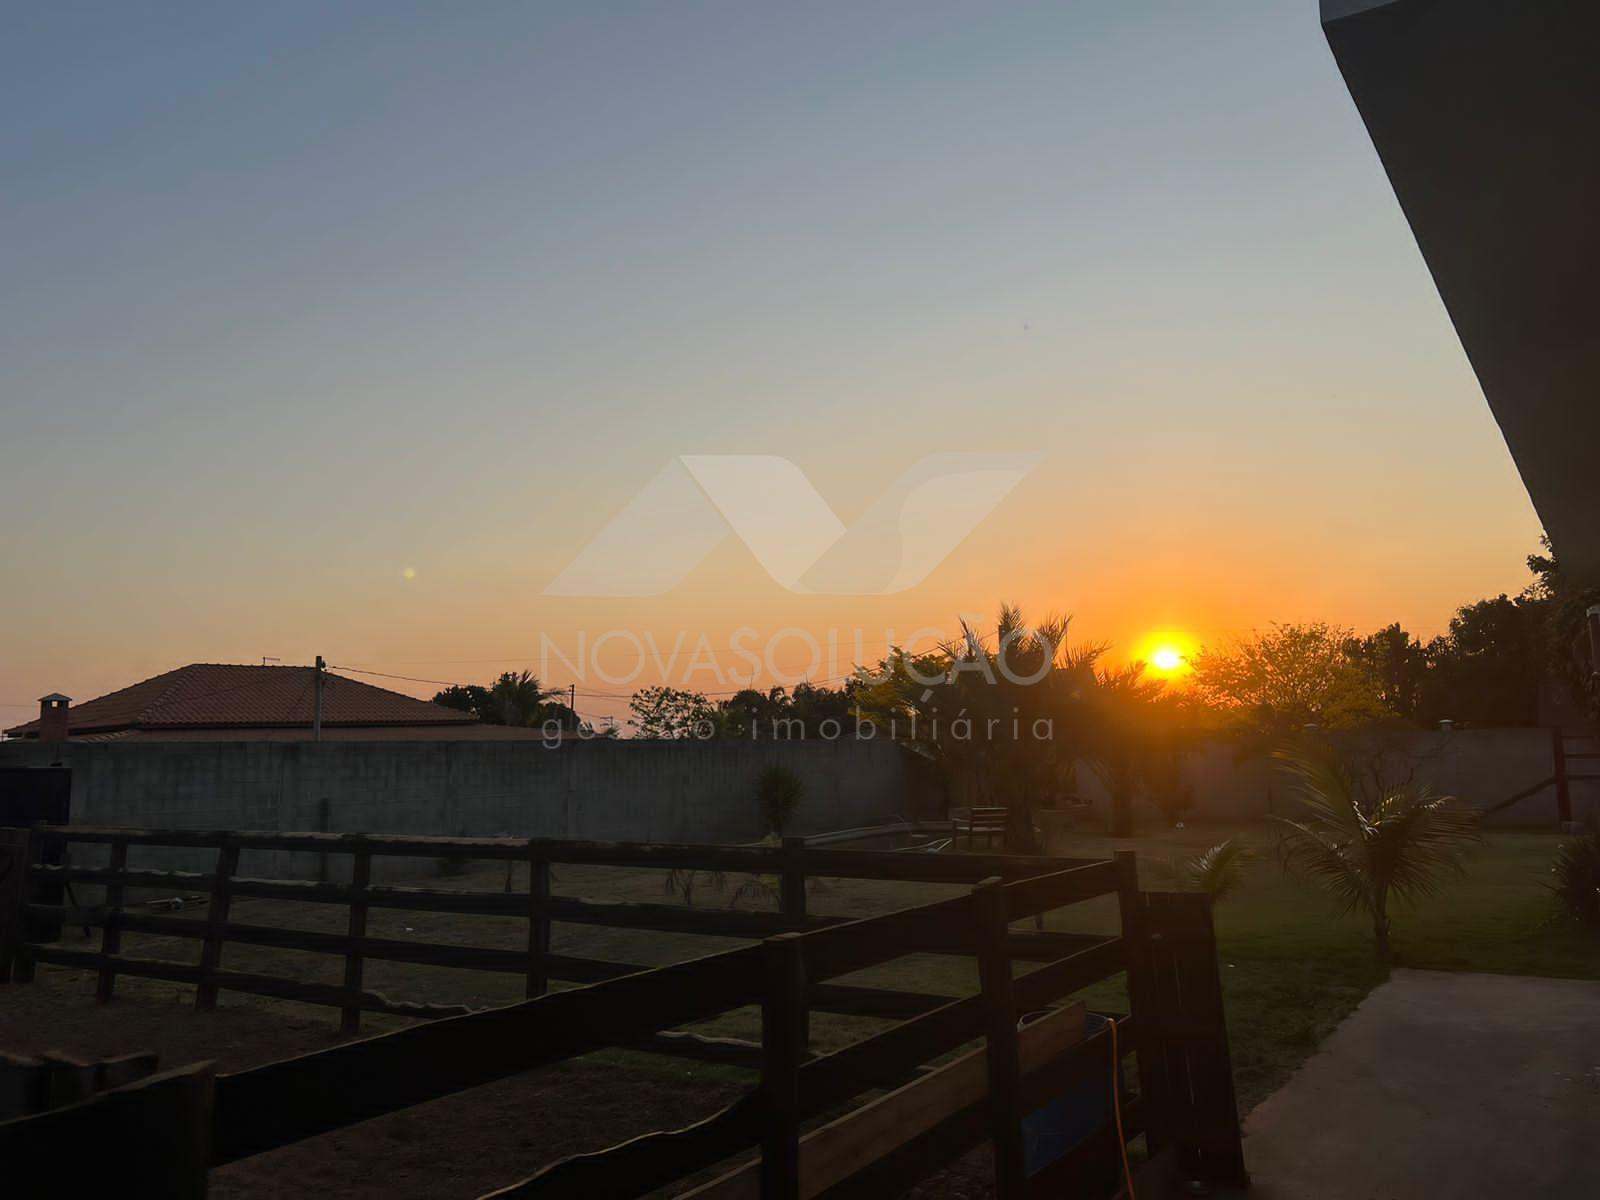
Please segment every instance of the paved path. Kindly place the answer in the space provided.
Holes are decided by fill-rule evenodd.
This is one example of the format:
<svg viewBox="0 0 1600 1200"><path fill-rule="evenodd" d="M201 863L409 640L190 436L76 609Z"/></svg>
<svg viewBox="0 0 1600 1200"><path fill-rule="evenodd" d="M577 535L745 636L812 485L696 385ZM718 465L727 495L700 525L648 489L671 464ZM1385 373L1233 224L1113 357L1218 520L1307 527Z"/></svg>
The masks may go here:
<svg viewBox="0 0 1600 1200"><path fill-rule="evenodd" d="M1600 982L1397 970L1338 1029L1289 1082L1255 1109L1246 1120L1245 1160L1257 1185L1249 1194L1257 1200L1518 1200L1600 1197Z"/></svg>

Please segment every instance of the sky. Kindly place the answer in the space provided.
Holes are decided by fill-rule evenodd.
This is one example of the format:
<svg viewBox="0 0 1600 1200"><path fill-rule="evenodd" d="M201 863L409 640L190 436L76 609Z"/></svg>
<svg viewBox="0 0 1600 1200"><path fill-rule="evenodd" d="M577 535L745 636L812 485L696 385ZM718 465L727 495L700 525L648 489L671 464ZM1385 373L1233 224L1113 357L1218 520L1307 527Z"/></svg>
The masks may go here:
<svg viewBox="0 0 1600 1200"><path fill-rule="evenodd" d="M1457 604L1522 587L1540 526L1320 32L1313 0L1083 0L1070 4L831 3L104 4L0 2L0 704L0 720L28 718L45 691L86 699L189 661L311 661L411 677L386 682L413 695L529 665L597 716L622 712L629 689L666 677L712 693L743 685L757 647L756 684L840 675L854 656L1014 601L1028 613L1071 612L1076 636L1133 656L1159 632L1210 645L1281 620L1440 632ZM788 458L847 526L926 455L1037 453L1037 465L920 584L892 595L800 595L773 581L738 537L725 538L669 592L644 598L547 595L543 589L677 456L768 455Z"/></svg>

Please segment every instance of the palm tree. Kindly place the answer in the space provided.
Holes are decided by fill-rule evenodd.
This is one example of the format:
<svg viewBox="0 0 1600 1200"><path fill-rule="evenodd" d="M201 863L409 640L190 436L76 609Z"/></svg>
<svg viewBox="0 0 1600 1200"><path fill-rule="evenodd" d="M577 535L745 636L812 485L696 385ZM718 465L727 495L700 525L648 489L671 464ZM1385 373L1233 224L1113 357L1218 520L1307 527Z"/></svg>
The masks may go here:
<svg viewBox="0 0 1600 1200"><path fill-rule="evenodd" d="M1272 817L1284 828L1279 850L1285 867L1308 878L1339 901L1347 913L1364 913L1371 919L1377 956L1384 964L1392 960L1390 902L1396 898L1409 903L1439 891L1448 875L1462 873L1462 859L1469 843L1477 841L1476 816L1449 797L1442 797L1419 785L1381 786L1364 796L1346 764L1328 748L1296 745L1278 749L1272 754L1294 781L1291 790L1306 810L1300 818Z"/></svg>
<svg viewBox="0 0 1600 1200"><path fill-rule="evenodd" d="M766 834L781 838L804 795L804 784L798 774L788 766L780 763L771 763L762 769L757 775L755 799Z"/></svg>
<svg viewBox="0 0 1600 1200"><path fill-rule="evenodd" d="M891 735L936 766L947 782L965 790L974 802L1008 809L1007 848L1026 853L1039 849L1032 818L1036 807L1068 788L1074 765L1083 748L1098 647L1075 650L1067 646L1068 617L1053 615L1030 629L1017 606L1002 605L991 641L963 622L963 636L931 654L912 657L897 649L873 672L864 672L852 693L856 704L879 720L895 722Z"/></svg>
<svg viewBox="0 0 1600 1200"><path fill-rule="evenodd" d="M1145 663L1137 661L1119 669L1095 672L1094 715L1090 754L1092 766L1106 790L1112 807L1112 837L1133 836L1133 801L1151 757L1155 752L1156 733L1160 724L1164 684L1144 678Z"/></svg>
<svg viewBox="0 0 1600 1200"><path fill-rule="evenodd" d="M530 671L524 670L520 672L503 672L490 689L487 702L489 710L496 718L496 723L512 726L526 726L536 724L540 717L544 701L552 694L543 688L538 677Z"/></svg>

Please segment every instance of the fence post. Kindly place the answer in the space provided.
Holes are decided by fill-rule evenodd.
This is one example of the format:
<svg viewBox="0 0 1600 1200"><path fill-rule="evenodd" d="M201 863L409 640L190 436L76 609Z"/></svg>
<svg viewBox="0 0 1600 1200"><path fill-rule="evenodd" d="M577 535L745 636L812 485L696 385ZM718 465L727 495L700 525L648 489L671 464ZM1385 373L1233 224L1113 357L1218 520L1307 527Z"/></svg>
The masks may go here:
<svg viewBox="0 0 1600 1200"><path fill-rule="evenodd" d="M371 881L371 853L362 849L354 854L352 862L351 893L347 929L347 935L352 942L366 937L368 912L366 893ZM359 997L364 985L364 957L361 949L353 944L347 950L345 962L344 989L351 997L341 1012L341 1033L348 1037L360 1033L361 1015Z"/></svg>
<svg viewBox="0 0 1600 1200"><path fill-rule="evenodd" d="M219 968L231 900L231 879L237 869L240 852L237 847L224 846L219 849L214 882L208 910L207 928L202 948L200 967L200 978L196 994L196 1011L210 1011L215 1008L218 988L212 978L214 972Z"/></svg>
<svg viewBox="0 0 1600 1200"><path fill-rule="evenodd" d="M31 1192L25 1181L50 1182L42 1194L66 1196L159 1196L166 1200L205 1200L213 1123L213 1064L208 1062L150 1076L77 1104L0 1124L0 1163L4 1163L5 1178Z"/></svg>
<svg viewBox="0 0 1600 1200"><path fill-rule="evenodd" d="M1570 787L1566 758L1565 741L1561 727L1557 726L1550 729L1551 737L1556 795L1558 810L1558 825L1563 826L1572 821Z"/></svg>
<svg viewBox="0 0 1600 1200"><path fill-rule="evenodd" d="M1137 857L1135 851L1117 851L1114 855L1119 875L1118 895L1122 936L1127 951L1126 970L1130 1007L1134 1028L1135 1055L1138 1069L1140 1101L1149 1152L1152 1157L1170 1141L1168 1083L1162 1047L1158 990L1147 902L1138 885Z"/></svg>
<svg viewBox="0 0 1600 1200"><path fill-rule="evenodd" d="M1000 878L994 876L977 884L973 892L979 971L986 1018L986 1054L988 1069L988 1099L996 1179L996 1193L999 1200L1020 1200L1024 1193L1025 1178L1021 1119L1018 1020L1010 955L1007 950L1008 922L1004 885Z"/></svg>
<svg viewBox="0 0 1600 1200"><path fill-rule="evenodd" d="M327 833L331 831L331 803L329 799L323 798L318 801L317 809L318 815L318 832ZM318 853L317 880L325 882L329 880L330 856L328 850L324 849Z"/></svg>
<svg viewBox="0 0 1600 1200"><path fill-rule="evenodd" d="M161 1075L155 1075L112 1093L115 1126L124 1132L128 1144L121 1162L131 1169L126 1177L159 1182L158 1193L173 1200L206 1200L213 1129L214 1089L214 1066L208 1061Z"/></svg>
<svg viewBox="0 0 1600 1200"><path fill-rule="evenodd" d="M19 948L24 939L24 908L26 901L26 874L30 859L29 831L18 828L0 828L0 983L11 983L15 969L17 982L25 982Z"/></svg>
<svg viewBox="0 0 1600 1200"><path fill-rule="evenodd" d="M548 975L547 962L551 941L551 922L549 918L550 880L550 862L545 859L530 856L528 932L526 980L525 997L532 998L545 994L548 990Z"/></svg>
<svg viewBox="0 0 1600 1200"><path fill-rule="evenodd" d="M114 880L107 885L105 893L105 913L102 925L101 954L107 956L121 954L121 911L125 902L125 884ZM103 1004L112 1000L116 975L115 966L108 964L99 971L96 993L96 1001ZM127 863L128 844L125 840L119 839L112 842L109 859L109 869L115 872L125 871Z"/></svg>
<svg viewBox="0 0 1600 1200"><path fill-rule="evenodd" d="M806 841L805 837L783 837L781 845L781 908L791 930L799 931L804 928L807 912L806 879L804 856Z"/></svg>
<svg viewBox="0 0 1600 1200"><path fill-rule="evenodd" d="M1182 1060L1174 1065L1188 1085L1173 1092L1173 1133L1185 1175L1211 1184L1242 1188L1250 1184L1242 1153L1242 1135L1233 1080L1210 898L1202 893L1152 894L1150 911L1164 950L1170 954L1176 986L1172 989L1177 1010L1174 1025L1167 1033L1170 1044L1169 1058Z"/></svg>
<svg viewBox="0 0 1600 1200"><path fill-rule="evenodd" d="M781 909L790 931L801 931L805 928L807 912L806 877L804 857L806 841L805 837L783 837L780 851L780 899ZM808 1004L803 1010L801 1018L803 1046L810 1047L810 1013Z"/></svg>
<svg viewBox="0 0 1600 1200"><path fill-rule="evenodd" d="M37 920L27 910L28 904L36 899L38 887L29 874L31 869L43 861L45 849L43 837L33 828L23 830L22 854L17 885L19 899L15 912L16 928L12 966L12 978L19 983L31 983L35 976L36 963L26 950L26 942L43 939Z"/></svg>
<svg viewBox="0 0 1600 1200"><path fill-rule="evenodd" d="M804 1051L804 1029L806 1014L806 982L800 935L789 932L763 941L765 974L762 1001L762 1060L761 1093L763 1099L760 1186L762 1200L799 1200L799 1115L798 1072Z"/></svg>

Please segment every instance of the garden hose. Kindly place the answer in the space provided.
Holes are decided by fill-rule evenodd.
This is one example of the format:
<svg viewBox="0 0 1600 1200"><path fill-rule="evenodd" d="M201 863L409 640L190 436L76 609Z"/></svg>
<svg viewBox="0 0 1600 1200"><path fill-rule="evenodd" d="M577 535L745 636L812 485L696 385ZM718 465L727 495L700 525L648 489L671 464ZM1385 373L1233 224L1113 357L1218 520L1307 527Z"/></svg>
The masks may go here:
<svg viewBox="0 0 1600 1200"><path fill-rule="evenodd" d="M1128 1200L1137 1200L1135 1191L1125 1135L1121 1102L1121 1088L1120 1053L1118 1045L1118 1023L1115 1018L1106 1017L1111 1042L1111 1090L1116 1131L1121 1160L1125 1192Z"/></svg>

